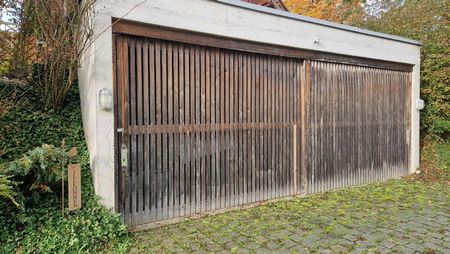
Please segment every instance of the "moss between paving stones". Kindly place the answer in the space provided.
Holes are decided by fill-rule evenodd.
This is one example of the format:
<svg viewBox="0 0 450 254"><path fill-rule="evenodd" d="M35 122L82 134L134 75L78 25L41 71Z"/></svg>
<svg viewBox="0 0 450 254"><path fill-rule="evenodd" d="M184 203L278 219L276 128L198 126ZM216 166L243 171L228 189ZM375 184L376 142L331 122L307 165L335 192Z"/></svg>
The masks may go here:
<svg viewBox="0 0 450 254"><path fill-rule="evenodd" d="M137 253L143 250L147 252L164 252L168 253L181 251L190 252L243 252L286 251L297 254L302 249L310 252L321 252L321 250L330 250L334 252L369 251L403 250L408 249L415 252L417 248L429 252L432 246L436 253L443 252L450 244L443 239L449 234L450 208L450 188L442 183L428 183L398 179L379 183L284 201L280 201L262 206L196 219L187 219L177 224L164 226L160 228L134 234L131 253ZM426 220L430 216L434 216L432 220ZM436 238L439 234L443 238Z"/></svg>

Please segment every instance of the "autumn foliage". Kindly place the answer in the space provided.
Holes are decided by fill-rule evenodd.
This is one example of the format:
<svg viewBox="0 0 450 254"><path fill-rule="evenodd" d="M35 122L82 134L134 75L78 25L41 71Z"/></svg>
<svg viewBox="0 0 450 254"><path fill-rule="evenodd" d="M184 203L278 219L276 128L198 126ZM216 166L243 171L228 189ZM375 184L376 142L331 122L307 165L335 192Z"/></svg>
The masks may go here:
<svg viewBox="0 0 450 254"><path fill-rule="evenodd" d="M362 1L358 0L338 0L334 1L324 0L285 0L284 3L290 12L312 17L323 19L340 23L352 23L360 19L364 12Z"/></svg>
<svg viewBox="0 0 450 254"><path fill-rule="evenodd" d="M367 29L414 39L422 42L421 51L421 98L425 100L426 106L421 115L421 128L430 136L441 140L450 141L450 30L449 21L450 5L448 0L373 0L369 1L361 0L284 0L286 7L292 12L308 16L351 25Z"/></svg>

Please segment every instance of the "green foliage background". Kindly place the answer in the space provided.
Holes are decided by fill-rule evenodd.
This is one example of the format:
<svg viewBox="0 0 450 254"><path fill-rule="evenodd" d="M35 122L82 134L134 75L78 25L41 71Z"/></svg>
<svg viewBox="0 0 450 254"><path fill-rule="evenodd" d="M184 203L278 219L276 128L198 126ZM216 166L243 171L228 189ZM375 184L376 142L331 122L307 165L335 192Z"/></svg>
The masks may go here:
<svg viewBox="0 0 450 254"><path fill-rule="evenodd" d="M403 4L393 7L388 11L378 17L368 17L366 20L358 22L357 25L368 29L415 39L422 42L421 53L421 97L426 101L426 107L421 113L421 125L422 129L435 138L448 140L450 132L450 29L449 25L450 5L450 1L446 0L406 0Z"/></svg>
<svg viewBox="0 0 450 254"><path fill-rule="evenodd" d="M117 215L112 215L103 207L97 204L97 198L94 193L91 174L89 167L89 156L85 142L82 127L78 87L73 87L66 104L60 112L45 112L39 109L39 105L34 88L27 85L6 84L0 82L0 90L7 89L17 89L23 100L17 105L4 112L0 120L0 147L1 151L0 168L4 168L17 163L24 153L44 143L60 147L62 138L66 139L67 147L76 146L79 152L79 160L82 166L82 209L71 212L66 211L64 219L61 214L61 202L59 190L29 195L21 203L18 209L9 199L0 197L0 253L121 253L126 252L128 245L128 234L125 226ZM26 154L36 154L36 150Z"/></svg>

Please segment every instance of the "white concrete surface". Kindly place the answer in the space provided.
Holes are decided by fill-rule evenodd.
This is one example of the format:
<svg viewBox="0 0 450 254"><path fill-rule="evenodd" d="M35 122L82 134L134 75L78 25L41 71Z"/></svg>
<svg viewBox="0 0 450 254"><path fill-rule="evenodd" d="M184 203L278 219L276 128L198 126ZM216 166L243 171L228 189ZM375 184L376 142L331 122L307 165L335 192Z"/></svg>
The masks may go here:
<svg viewBox="0 0 450 254"><path fill-rule="evenodd" d="M96 193L102 197L101 203L110 208L114 208L115 203L114 180L114 113L102 111L98 105L97 93L100 89L105 88L113 89L113 75L111 18L119 18L166 27L174 28L246 40L305 49L405 63L414 65L411 99L413 103L419 98L420 66L420 47L414 44L393 39L347 30L312 22L277 15L218 1L207 0L102 0L96 5L95 30L97 38L90 49L91 55L83 65L79 72L84 126L90 152ZM411 115L412 126L411 149L411 174L419 165L419 113L412 102ZM315 44L314 39L320 39L320 43Z"/></svg>

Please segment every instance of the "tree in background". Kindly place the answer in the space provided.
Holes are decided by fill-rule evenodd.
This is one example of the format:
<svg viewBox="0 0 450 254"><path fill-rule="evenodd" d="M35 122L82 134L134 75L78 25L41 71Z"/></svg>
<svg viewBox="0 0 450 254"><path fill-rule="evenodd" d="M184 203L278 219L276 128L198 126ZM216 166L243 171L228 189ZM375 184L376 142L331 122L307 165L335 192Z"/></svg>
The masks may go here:
<svg viewBox="0 0 450 254"><path fill-rule="evenodd" d="M0 9L5 16L5 10L12 10L13 14L9 14L12 23L17 25L17 32L3 33L5 38L12 38L14 43L4 43L2 50L6 52L11 56L9 60L0 62L0 66L5 62L10 75L18 70L23 75L11 75L27 79L36 87L44 109L48 110L52 109L59 110L62 106L69 91L77 77L77 72L82 60L81 58L92 42L92 23L93 13L92 8L96 0L75 1L57 0L1 0ZM32 50L22 50L22 48L32 48ZM24 59L24 61L17 61L17 59Z"/></svg>
<svg viewBox="0 0 450 254"><path fill-rule="evenodd" d="M0 75L4 75L13 78L25 78L29 72L30 66L34 60L34 54L35 50L33 38L25 35L28 28L22 7L22 0L0 0L0 55L2 56L0 59Z"/></svg>
<svg viewBox="0 0 450 254"><path fill-rule="evenodd" d="M378 15L369 15L358 23L356 25L372 30L386 33L393 34L418 40L422 42L421 53L421 96L426 102L426 106L421 115L421 123L422 127L435 137L448 140L450 132L450 31L449 24L450 4L449 0L405 0L404 3L392 6L387 10Z"/></svg>
<svg viewBox="0 0 450 254"><path fill-rule="evenodd" d="M421 56L421 96L426 102L426 107L421 116L421 127L435 138L448 140L450 136L450 33L449 23L450 0L339 0L335 1L327 0L284 0L285 4L291 12L322 19L352 25L371 30L405 37L422 41Z"/></svg>
<svg viewBox="0 0 450 254"><path fill-rule="evenodd" d="M363 0L295 0L285 0L284 2L289 11L295 13L303 15L336 22L341 23L352 23L356 20L360 20L360 18L364 15Z"/></svg>

